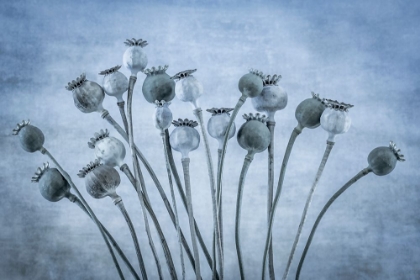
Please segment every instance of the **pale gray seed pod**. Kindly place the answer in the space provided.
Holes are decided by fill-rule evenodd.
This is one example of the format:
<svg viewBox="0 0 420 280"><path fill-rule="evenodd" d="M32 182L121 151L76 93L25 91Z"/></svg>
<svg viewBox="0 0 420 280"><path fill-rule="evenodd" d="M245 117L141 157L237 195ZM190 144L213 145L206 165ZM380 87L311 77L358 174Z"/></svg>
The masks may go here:
<svg viewBox="0 0 420 280"><path fill-rule="evenodd" d="M173 119L172 113L168 106L172 103L168 102L163 101L165 100L160 101L155 100L155 105L156 103L156 109L153 115L153 117L154 123L156 128L162 131L170 127L171 124Z"/></svg>
<svg viewBox="0 0 420 280"><path fill-rule="evenodd" d="M227 128L230 118L229 112L233 111L233 108L213 108L211 109L207 109L208 112L212 113L212 117L208 120L207 127L208 132L210 136L218 140L219 145L219 149L222 149L224 139ZM232 138L235 135L236 129L235 123L233 123L229 131L228 139Z"/></svg>
<svg viewBox="0 0 420 280"><path fill-rule="evenodd" d="M124 52L123 57L123 63L124 67L131 71L132 76L137 76L137 73L142 71L147 67L148 60L147 56L143 50L143 48L148 44L147 41L140 39L137 40L133 38L132 40L127 39L124 43L129 48Z"/></svg>
<svg viewBox="0 0 420 280"><path fill-rule="evenodd" d="M113 96L117 98L117 102L123 102L123 98L122 97L123 93L127 91L129 83L127 77L122 73L118 71L121 67L122 66L117 66L100 72L99 75L104 75L103 82L102 81L103 88L106 94L110 96Z"/></svg>
<svg viewBox="0 0 420 280"><path fill-rule="evenodd" d="M126 154L126 150L124 145L121 141L114 137L109 136L109 133L107 129L103 130L101 129L99 132L95 133L93 139L92 137L88 143L89 148L95 149L95 156L104 164L111 167L119 166L120 168L124 163L124 159Z"/></svg>
<svg viewBox="0 0 420 280"><path fill-rule="evenodd" d="M197 70L195 69L193 70L188 70L180 72L170 78L176 80L177 80L175 86L175 93L178 99L184 102L190 102L194 108L199 108L198 99L204 92L203 85L191 74Z"/></svg>
<svg viewBox="0 0 420 280"><path fill-rule="evenodd" d="M170 144L173 149L181 153L183 159L188 158L189 152L197 149L199 145L200 141L200 136L197 130L193 128L199 124L195 121L191 121L187 119L181 120L183 119L178 119L178 121L173 121L175 128L170 135Z"/></svg>
<svg viewBox="0 0 420 280"><path fill-rule="evenodd" d="M328 141L335 142L335 135L342 134L348 131L351 125L351 119L348 115L348 109L354 106L353 105L340 102L336 101L337 100L324 99L323 102L327 107L322 114L320 120L322 128L329 133Z"/></svg>

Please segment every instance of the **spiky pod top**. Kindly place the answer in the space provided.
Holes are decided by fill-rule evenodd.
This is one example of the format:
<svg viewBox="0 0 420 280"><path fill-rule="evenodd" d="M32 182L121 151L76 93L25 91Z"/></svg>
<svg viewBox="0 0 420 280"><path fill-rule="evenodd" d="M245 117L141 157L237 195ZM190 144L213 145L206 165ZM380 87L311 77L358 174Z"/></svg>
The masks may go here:
<svg viewBox="0 0 420 280"><path fill-rule="evenodd" d="M72 91L77 88L78 88L84 84L87 80L86 78L86 74L84 73L83 72L80 76L68 83L68 85L64 87L68 90L71 91Z"/></svg>
<svg viewBox="0 0 420 280"><path fill-rule="evenodd" d="M247 122L252 120L256 120L262 122L264 125L267 121L267 117L265 115L261 115L258 113L257 113L254 115L251 113L247 114L244 114L243 117L246 121Z"/></svg>
<svg viewBox="0 0 420 280"><path fill-rule="evenodd" d="M94 149L95 147L95 143L105 138L109 137L109 132L106 128L105 131L102 129L98 132L94 133L94 137L90 138L90 141L88 143L89 148Z"/></svg>
<svg viewBox="0 0 420 280"><path fill-rule="evenodd" d="M87 166L82 168L77 175L77 176L81 178L85 178L86 175L93 170L98 167L102 165L99 160L100 159L96 159L88 164L87 165Z"/></svg>
<svg viewBox="0 0 420 280"><path fill-rule="evenodd" d="M186 119L182 120L180 117L178 120L173 120L172 123L175 127L180 127L185 126L194 128L194 127L198 126L198 122L193 120Z"/></svg>
<svg viewBox="0 0 420 280"><path fill-rule="evenodd" d="M139 46L143 48L144 47L148 45L147 41L145 40L132 38L130 41L130 39L126 39L126 41L124 43L125 45L130 47L133 46Z"/></svg>
<svg viewBox="0 0 420 280"><path fill-rule="evenodd" d="M264 86L271 85L276 86L278 85L278 81L283 77L280 75L275 74L271 77L270 75L265 76L263 79L263 84Z"/></svg>
<svg viewBox="0 0 420 280"><path fill-rule="evenodd" d="M45 172L45 171L49 169L49 163L47 162L48 163L43 163L43 166L37 168L37 169L34 175L31 180L31 182L39 182L40 179Z"/></svg>
<svg viewBox="0 0 420 280"><path fill-rule="evenodd" d="M213 108L209 109L206 109L206 111L212 114L212 116L224 114L225 113L229 115L229 112L233 111L235 109L231 108Z"/></svg>
<svg viewBox="0 0 420 280"><path fill-rule="evenodd" d="M185 78L189 76L193 73L197 71L197 69L194 69L190 70L186 70L179 72L173 76L172 75L171 79L175 80L179 80L178 81Z"/></svg>
<svg viewBox="0 0 420 280"><path fill-rule="evenodd" d="M104 70L99 73L99 75L109 75L118 71L121 67L121 65L116 65L118 66L115 66L111 68Z"/></svg>
<svg viewBox="0 0 420 280"><path fill-rule="evenodd" d="M336 100L327 99L323 99L323 101L322 101L327 108L329 108L340 111L348 112L348 109L354 107L354 105L348 104L343 102L339 102Z"/></svg>
<svg viewBox="0 0 420 280"><path fill-rule="evenodd" d="M169 66L167 65L163 66L153 67L143 70L143 73L147 75L156 75L165 73Z"/></svg>

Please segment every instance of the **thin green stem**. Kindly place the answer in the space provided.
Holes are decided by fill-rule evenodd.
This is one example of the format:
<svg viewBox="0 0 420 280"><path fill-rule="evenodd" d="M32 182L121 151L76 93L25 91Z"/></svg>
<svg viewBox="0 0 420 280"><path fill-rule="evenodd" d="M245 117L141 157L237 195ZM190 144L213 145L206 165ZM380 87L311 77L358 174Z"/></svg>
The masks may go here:
<svg viewBox="0 0 420 280"><path fill-rule="evenodd" d="M144 262L143 259L140 248L135 230L130 218L124 206L123 202L120 197L119 199L115 200L115 205L119 208L125 219L129 228L133 241L135 248L136 253L139 263L140 269L142 273L144 279L147 279Z"/></svg>
<svg viewBox="0 0 420 280"><path fill-rule="evenodd" d="M220 236L220 225L218 219L217 210L216 195L215 184L213 163L212 159L206 130L204 124L202 112L202 108L196 108L193 112L197 119L199 123L205 146L206 156L207 161L208 173L210 181L210 186L212 203L213 219L213 232L215 232L214 237L217 247L216 245L218 256L219 264L219 268L220 278L223 279L223 263L222 250ZM216 270L216 254L213 245L213 259L214 261L212 266L213 278L215 280Z"/></svg>
<svg viewBox="0 0 420 280"><path fill-rule="evenodd" d="M268 250L270 243L272 235L272 229L275 213L276 207L278 203L280 197L284 179L288 161L295 141L297 137L302 131L303 128L299 123L294 129L290 137L285 153L282 164L277 188L272 207L269 224L266 239L265 247L263 257L262 271L262 275L261 279L264 280L265 274L265 269Z"/></svg>
<svg viewBox="0 0 420 280"><path fill-rule="evenodd" d="M243 189L244 184L247 172L251 163L253 159L253 154L248 153L245 158L239 180L238 189L236 208L235 229L235 241L238 260L241 279L244 280L245 278L244 270L242 260L242 256L240 242L240 227L241 209Z"/></svg>
<svg viewBox="0 0 420 280"><path fill-rule="evenodd" d="M167 150L168 148L166 144L164 131L161 131L161 136L163 144L164 154L168 179L170 187L171 197L174 210L175 214L176 229L177 231L178 239L180 250L180 258L182 270L182 279L185 280L185 268L183 252L182 245L181 233L179 224L179 220L176 201L175 195L172 178L169 161L167 154Z"/></svg>
<svg viewBox="0 0 420 280"><path fill-rule="evenodd" d="M117 252L128 268L135 279L140 280L140 278L127 258L115 240L105 227L101 224L100 224L107 237ZM94 220L78 197L74 195L69 193L68 197L67 198L78 206L93 220Z"/></svg>
<svg viewBox="0 0 420 280"><path fill-rule="evenodd" d="M308 210L310 206L312 200L313 194L320 179L322 175L322 173L334 144L335 143L327 140L327 146L325 151L321 162L316 175L315 179L309 192L308 198L307 198L298 228L296 236L291 250L287 264L286 269L283 275L283 280L287 279L290 269L291 264L293 260L294 254L299 241L304 224L306 220Z"/></svg>
<svg viewBox="0 0 420 280"><path fill-rule="evenodd" d="M321 220L326 212L335 200L346 190L353 184L361 178L373 171L369 167L362 170L351 179L331 197L321 211L318 216L313 226L310 234L307 241L298 266L296 276L296 280L298 280L300 275L301 270L306 256L312 241L317 228Z"/></svg>
<svg viewBox="0 0 420 280"><path fill-rule="evenodd" d="M267 202L267 220L269 223L273 201L274 179L274 133L276 121L268 121L267 126L270 132L270 144L268 148L268 179ZM268 259L269 257L268 265L269 275L271 280L275 280L274 264L273 255L272 238L270 238L269 242Z"/></svg>
<svg viewBox="0 0 420 280"><path fill-rule="evenodd" d="M201 280L200 266L198 248L196 238L196 232L194 224L194 219L192 202L191 187L190 182L189 167L190 159L188 158L183 158L182 161L183 170L184 176L185 186L187 198L187 204L189 220L190 230L191 237L194 255L195 262L196 272L195 272L197 280Z"/></svg>
<svg viewBox="0 0 420 280"><path fill-rule="evenodd" d="M46 148L42 147L39 151L43 154L46 154L56 166L57 168L69 184L71 187L76 193L76 194L80 199L94 221L100 231L103 238L104 238L105 242L113 260L119 275L121 279L125 279L117 260L109 242L106 238L105 233L102 228L101 224L94 213L81 194L76 186L71 179L71 178L68 174L61 166L52 155Z"/></svg>
<svg viewBox="0 0 420 280"><path fill-rule="evenodd" d="M117 102L117 107L118 105L119 109L122 119L126 133L128 130L128 122L124 107L125 105L125 101L120 101L122 102Z"/></svg>
<svg viewBox="0 0 420 280"><path fill-rule="evenodd" d="M149 245L152 251L155 261L160 280L163 279L161 267L154 243L152 238L143 200L141 197L140 190L143 189L143 193L145 193L145 185L143 177L141 173L140 166L138 162L134 147L133 127L132 114L132 103L134 86L137 79L137 76L130 76L128 91L127 104L128 122L127 131L129 139L129 144L131 151L132 158L135 178L136 178L136 188L139 198L143 212L144 219L146 231L148 237ZM169 265L169 260L167 259L168 264L168 268L171 273L171 269Z"/></svg>

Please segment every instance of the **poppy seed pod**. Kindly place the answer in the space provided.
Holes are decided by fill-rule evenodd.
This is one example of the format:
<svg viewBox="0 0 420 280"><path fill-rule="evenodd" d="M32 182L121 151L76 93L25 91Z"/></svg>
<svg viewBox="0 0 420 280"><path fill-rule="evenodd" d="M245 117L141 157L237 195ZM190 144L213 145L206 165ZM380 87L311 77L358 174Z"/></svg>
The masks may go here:
<svg viewBox="0 0 420 280"><path fill-rule="evenodd" d="M251 69L248 74L243 75L240 79L238 83L238 87L243 96L250 97L252 98L257 96L260 95L263 89L263 81L264 77L263 73L257 70L255 70Z"/></svg>
<svg viewBox="0 0 420 280"><path fill-rule="evenodd" d="M175 88L175 93L178 99L184 102L188 102L192 103L193 107L195 108L199 107L197 99L203 94L203 87L201 83L192 75L190 75L196 71L196 69L192 70L188 70L180 72L170 78L176 81Z"/></svg>
<svg viewBox="0 0 420 280"><path fill-rule="evenodd" d="M319 95L312 92L312 98L306 99L300 103L297 107L295 112L295 116L300 126L305 127L311 129L317 128L320 124L320 120L321 116L325 109L325 105Z"/></svg>
<svg viewBox="0 0 420 280"><path fill-rule="evenodd" d="M17 127L12 131L13 135L18 135L19 137L20 142L21 146L25 151L33 153L34 152L40 150L43 146L45 139L44 135L40 129L34 126L30 125L30 121L26 121L22 121L22 122L17 124Z"/></svg>
<svg viewBox="0 0 420 280"><path fill-rule="evenodd" d="M194 127L198 126L198 122L186 119L182 120L183 119L178 119L178 121L174 121L172 122L176 128L172 132L170 135L170 144L173 149L181 153L183 158L188 158L189 152L194 150L198 148L200 141L200 136L198 132Z"/></svg>
<svg viewBox="0 0 420 280"><path fill-rule="evenodd" d="M117 98L117 102L123 102L122 96L124 92L126 92L128 88L128 80L126 76L120 72L118 70L122 67L120 66L116 66L114 67L100 72L99 75L104 75L103 81L102 85L104 90L107 95L116 97Z"/></svg>
<svg viewBox="0 0 420 280"><path fill-rule="evenodd" d="M351 119L348 115L348 109L354 106L353 105L344 103L329 99L324 99L323 103L327 106L321 116L320 120L322 128L329 133L328 141L333 142L336 135L344 133L348 131L350 127L351 123Z"/></svg>
<svg viewBox="0 0 420 280"><path fill-rule="evenodd" d="M257 112L255 116L251 113L248 115L244 113L243 117L246 121L240 128L238 131L237 138L239 144L243 149L247 150L249 154L254 155L255 153L259 153L267 149L270 143L270 136L271 134L266 124L267 119L266 119L265 115L260 116Z"/></svg>
<svg viewBox="0 0 420 280"><path fill-rule="evenodd" d="M173 119L172 113L168 106L172 103L168 102L163 101L165 100L160 101L155 100L156 108L156 109L154 113L153 118L155 125L156 128L161 130L162 131L170 127L171 124Z"/></svg>
<svg viewBox="0 0 420 280"><path fill-rule="evenodd" d="M169 102L175 97L175 82L171 78L166 72L169 66L165 65L164 67L160 66L158 68L152 67L151 69L147 69L143 71L147 76L143 83L142 90L143 94L145 98L149 103L153 103L157 100Z"/></svg>
<svg viewBox="0 0 420 280"><path fill-rule="evenodd" d="M109 133L107 129L103 130L101 128L100 132L95 133L93 138L90 138L90 141L88 143L89 148L95 149L95 156L104 164L111 167L120 166L124 164L124 159L126 154L126 150L124 145L121 141L116 138L109 136Z"/></svg>
<svg viewBox="0 0 420 280"><path fill-rule="evenodd" d="M56 202L69 195L70 186L59 171L55 168L49 168L49 163L44 163L42 167L39 167L32 178L31 182L37 182L39 187L39 191L44 198L51 202Z"/></svg>
<svg viewBox="0 0 420 280"><path fill-rule="evenodd" d="M137 76L137 73L144 70L148 62L147 56L142 49L148 44L147 41L140 39L137 40L133 38L132 40L127 39L124 43L128 48L123 55L123 65L130 71L133 76Z"/></svg>
<svg viewBox="0 0 420 280"><path fill-rule="evenodd" d="M116 189L120 183L120 177L118 172L112 167L106 165L102 165L98 159L82 168L77 175L81 178L85 178L85 183L87 192L93 197L99 199L109 195L113 199L116 195Z"/></svg>
<svg viewBox="0 0 420 280"><path fill-rule="evenodd" d="M103 110L102 103L105 96L104 92L101 86L95 82L90 81L86 79L86 76L83 72L77 79L72 81L67 84L66 89L73 92L74 103L77 108L84 113L99 112Z"/></svg>
<svg viewBox="0 0 420 280"><path fill-rule="evenodd" d="M269 121L274 121L274 115L276 111L284 109L287 106L288 96L285 90L277 84L281 76L279 75L275 75L272 77L268 74L263 81L263 88L261 94L252 99L253 106L257 111L266 113Z"/></svg>
<svg viewBox="0 0 420 280"><path fill-rule="evenodd" d="M379 176L383 176L388 174L395 168L397 161L405 161L404 156L400 153L400 149L397 149L396 144L391 140L388 147L378 147L372 150L368 156L368 160L369 166L372 170L373 173Z"/></svg>
<svg viewBox="0 0 420 280"><path fill-rule="evenodd" d="M214 108L206 110L211 113L212 113L212 117L208 120L207 129L210 136L218 140L219 144L219 149L222 149L223 142L227 128L230 118L230 113L233 109L231 108ZM236 130L235 122L234 124L233 122L229 132L228 139L232 138L235 134Z"/></svg>

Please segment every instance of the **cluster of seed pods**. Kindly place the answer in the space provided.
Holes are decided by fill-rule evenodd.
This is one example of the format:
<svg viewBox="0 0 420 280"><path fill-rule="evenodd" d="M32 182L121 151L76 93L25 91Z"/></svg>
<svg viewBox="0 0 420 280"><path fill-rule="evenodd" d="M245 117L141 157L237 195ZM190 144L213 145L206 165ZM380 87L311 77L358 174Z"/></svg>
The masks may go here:
<svg viewBox="0 0 420 280"><path fill-rule="evenodd" d="M268 150L267 234L262 263L262 279L264 279L267 259L269 264L270 279L274 279L273 257L271 232L273 227L275 212L283 185L287 164L295 141L305 128L313 129L320 126L328 133L327 146L305 206L293 246L286 267L283 279L287 278L294 254L315 188L321 176L337 136L349 130L351 123L348 111L353 105L330 99L320 98L318 94L312 93L312 97L302 101L295 110L297 125L292 131L281 166L277 188L274 196L274 137L275 113L285 108L288 102L288 93L278 84L281 75L265 75L260 71L252 69L239 79L238 86L241 95L234 108L207 109L212 115L208 120L206 128L198 100L204 93L203 85L193 74L197 69L178 72L172 77L166 73L168 65L146 69L148 59L143 49L148 43L141 39L132 39L125 42L128 47L123 55L123 66L132 73L129 80L120 70L121 66L116 66L100 72L103 77L102 86L87 79L85 73L67 84L66 89L72 92L75 106L83 113L99 112L121 135L129 144L133 161L134 177L125 161L126 151L124 144L115 137L110 137L107 129L96 132L87 145L93 149L96 159L80 170L78 176L84 178L87 192L94 198L111 197L127 221L137 254L142 278L147 279L147 274L135 231L121 198L116 192L121 180L116 165L128 176L137 190L143 209L147 232L148 227L145 209L153 216L152 208L148 199L138 160L142 161L158 188L163 200L167 200L158 178L134 142L134 134L132 124L132 94L139 71L146 75L142 87L143 99L157 107L153 116L154 125L161 133L175 217L171 205L165 204L177 229L181 253L183 278L186 278L181 248L185 249L194 268L197 280L201 279L199 243L212 270L214 279L223 278L224 260L222 209L222 175L228 140L236 134L239 146L247 151L239 179L236 205L235 238L240 277L245 280L245 267L242 261L240 234L241 203L246 174L255 154ZM139 279L137 274L107 231L97 219L78 191L74 196L69 190L75 185L67 174L44 147L45 137L41 130L24 120L13 130L13 134L18 135L21 147L31 153L38 151L49 156L58 168L51 168L48 163L38 168L32 180L38 184L41 195L50 202L56 202L65 197L79 205L97 224L109 248L108 239L112 241L115 249L126 263L135 278ZM189 153L199 148L201 138L205 145L213 207L213 251L210 257L199 230L193 214ZM376 148L368 155L368 167L362 170L338 191L328 202L319 215L306 244L296 274L298 279L306 255L319 222L331 204L349 187L356 181L371 172L379 176L387 175L395 168L397 161L404 161L404 157L392 141L389 146ZM188 214L193 255L190 251L180 228L172 184L172 175L176 182ZM196 120L182 119L174 120L169 106L175 97L182 101L191 103ZM116 98L125 128L120 127L102 106L105 94ZM254 109L267 115L252 113L243 115L245 121L236 133L235 119L246 98L251 98ZM184 175L185 196L174 164L171 149L180 152ZM218 141L218 159L215 177L207 134ZM177 278L168 247L164 247L171 278ZM111 249L110 251L121 279L122 274ZM160 279L162 275L158 258L154 255ZM126 115L123 94L128 90ZM153 242L148 231L150 246L155 253ZM154 220L155 226L159 228L158 222ZM175 126L169 135L171 125ZM162 232L160 239L165 240ZM197 128L201 128L201 137Z"/></svg>

